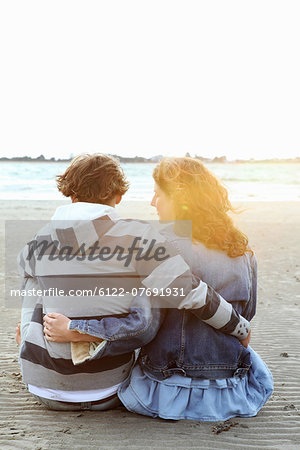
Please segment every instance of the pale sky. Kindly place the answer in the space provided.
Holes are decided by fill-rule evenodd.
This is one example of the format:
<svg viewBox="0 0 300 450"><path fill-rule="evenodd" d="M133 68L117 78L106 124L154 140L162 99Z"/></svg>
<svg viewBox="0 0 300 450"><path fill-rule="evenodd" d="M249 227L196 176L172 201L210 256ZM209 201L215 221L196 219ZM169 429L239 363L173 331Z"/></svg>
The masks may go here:
<svg viewBox="0 0 300 450"><path fill-rule="evenodd" d="M228 159L254 159L293 157L300 156L300 2L287 0L235 0L178 1L174 0L106 0L70 0L0 0L0 125L0 156L29 156L69 157L71 153L96 152L114 153L124 156L183 155L187 152L207 157L226 155Z"/></svg>

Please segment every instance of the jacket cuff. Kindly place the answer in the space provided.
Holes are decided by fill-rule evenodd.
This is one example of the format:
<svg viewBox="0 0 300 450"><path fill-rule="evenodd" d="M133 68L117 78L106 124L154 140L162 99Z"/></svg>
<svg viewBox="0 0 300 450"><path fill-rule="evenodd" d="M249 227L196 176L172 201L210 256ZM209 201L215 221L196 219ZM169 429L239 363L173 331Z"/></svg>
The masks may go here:
<svg viewBox="0 0 300 450"><path fill-rule="evenodd" d="M74 331L76 331L82 334L86 334L102 339L106 341L109 340L106 336L103 336L89 327L89 321L87 320L71 320L68 325L68 329Z"/></svg>
<svg viewBox="0 0 300 450"><path fill-rule="evenodd" d="M68 329L71 330L80 332L86 334L88 334L87 327L88 329L88 325L86 320L71 320L68 325Z"/></svg>

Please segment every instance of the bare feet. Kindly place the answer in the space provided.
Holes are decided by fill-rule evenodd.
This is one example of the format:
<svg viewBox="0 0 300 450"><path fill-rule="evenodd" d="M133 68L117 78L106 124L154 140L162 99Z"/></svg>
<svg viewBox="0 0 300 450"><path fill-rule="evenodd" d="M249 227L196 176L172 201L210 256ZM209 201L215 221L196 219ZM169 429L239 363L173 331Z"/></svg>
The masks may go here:
<svg viewBox="0 0 300 450"><path fill-rule="evenodd" d="M21 343L21 322L18 322L18 323L15 330L16 332L15 338L18 345L22 344Z"/></svg>

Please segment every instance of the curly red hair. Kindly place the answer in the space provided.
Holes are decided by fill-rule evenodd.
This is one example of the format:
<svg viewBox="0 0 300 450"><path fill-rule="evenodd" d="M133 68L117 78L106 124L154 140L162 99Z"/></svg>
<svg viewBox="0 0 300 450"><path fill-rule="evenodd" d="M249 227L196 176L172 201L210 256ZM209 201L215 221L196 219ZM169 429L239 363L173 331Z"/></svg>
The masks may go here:
<svg viewBox="0 0 300 450"><path fill-rule="evenodd" d="M226 189L220 182L203 164L200 160L186 157L183 158L163 158L162 160L154 170L153 177L159 188L168 195L173 202L176 220L192 220L192 237L193 241L198 241L202 243L208 248L224 251L230 257L236 257L244 255L246 251L253 253L248 246L248 237L236 227L227 212L236 212L228 198L228 193Z"/></svg>

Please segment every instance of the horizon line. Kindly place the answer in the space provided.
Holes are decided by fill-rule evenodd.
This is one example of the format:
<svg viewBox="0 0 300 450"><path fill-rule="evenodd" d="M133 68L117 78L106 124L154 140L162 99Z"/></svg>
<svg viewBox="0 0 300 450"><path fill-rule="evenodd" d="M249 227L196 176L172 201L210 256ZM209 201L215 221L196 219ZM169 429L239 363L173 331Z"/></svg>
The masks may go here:
<svg viewBox="0 0 300 450"><path fill-rule="evenodd" d="M196 154L192 157L188 151L185 155L185 157L189 157L201 160L202 162L215 163L240 162L285 162L300 162L300 156L288 158L273 158L257 159L253 158L247 159L238 159L228 160L226 155L220 156L216 156L212 158L203 157ZM42 153L39 157L35 157L24 155L25 156L4 157L6 156L0 157L0 161L8 161L31 162L71 162L75 155L68 158L57 158L53 156L48 158L46 158ZM142 156L137 156L132 157L122 156L116 154L106 153L102 153L104 154L118 158L122 162L144 163L155 163L160 161L165 155L159 155L153 156L149 158Z"/></svg>

